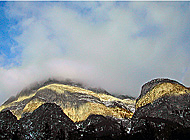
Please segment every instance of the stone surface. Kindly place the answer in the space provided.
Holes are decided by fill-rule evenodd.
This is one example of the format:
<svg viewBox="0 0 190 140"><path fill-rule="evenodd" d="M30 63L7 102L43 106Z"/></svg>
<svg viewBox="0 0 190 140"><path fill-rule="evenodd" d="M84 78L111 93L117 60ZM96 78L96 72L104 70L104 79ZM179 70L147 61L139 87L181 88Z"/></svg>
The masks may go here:
<svg viewBox="0 0 190 140"><path fill-rule="evenodd" d="M25 95L23 91L15 97L12 97L4 103L2 111L0 113L0 139L45 140L60 140L64 139L73 140L123 140L159 140L163 139L170 140L186 140L190 139L190 89L176 81L167 79L155 79L143 85L141 93L137 99L135 106L131 103L136 100L127 96L119 96L115 97L102 89L93 89L85 87L79 84L77 85L69 81L66 82L71 84L67 85L60 83L46 82L26 91ZM15 115L20 114L23 116L18 121ZM128 117L130 113L133 114L132 118Z"/></svg>
<svg viewBox="0 0 190 140"><path fill-rule="evenodd" d="M17 137L17 132L20 131L20 127L18 122L15 116L8 110L6 111L4 111L0 112L0 139L16 139Z"/></svg>
<svg viewBox="0 0 190 140"><path fill-rule="evenodd" d="M157 85L160 84L165 83L169 83L178 84L183 86L183 85L176 81L168 79L160 78L156 79L154 79L146 83L142 86L140 96L135 100L137 101L150 91Z"/></svg>
<svg viewBox="0 0 190 140"><path fill-rule="evenodd" d="M118 119L110 117L105 117L101 115L90 115L86 120L77 124L78 128L73 134L74 134L72 138L75 139L85 139L89 138L100 139L118 139L126 137L129 123L130 120L128 119Z"/></svg>
<svg viewBox="0 0 190 140"><path fill-rule="evenodd" d="M24 118L20 119L20 123L22 127L22 131L24 135L22 135L21 139L44 139L42 138L48 139L52 139L60 137L64 137L64 139L68 137L68 133L73 130L76 129L76 126L72 120L66 115L65 114L60 107L53 103L46 103L42 105L31 114Z"/></svg>
<svg viewBox="0 0 190 140"><path fill-rule="evenodd" d="M101 115L90 115L86 120L81 122L75 123L65 114L59 106L53 103L46 103L42 105L32 113L18 120L16 118L10 111L5 111L1 112L0 116L2 124L1 125L1 129L0 133L1 139L9 139L32 140L44 140L48 139L52 140L65 139L72 140L81 139L85 140L86 139L97 139L102 140L107 139L111 139L115 140L125 138L129 135L127 132L128 131L130 119L121 119L110 117L105 117Z"/></svg>
<svg viewBox="0 0 190 140"><path fill-rule="evenodd" d="M144 138L145 139L172 139L176 134L176 137L181 136L181 133L174 133L179 130L183 132L188 131L190 127L190 95L189 88L188 88L177 82L172 80L166 79L155 79L145 84L142 88L141 94L136 102L136 106L142 99L146 102L141 106L137 106L134 114L132 118L132 127L131 134L135 136L139 136ZM188 137L190 133L187 133L182 136L186 137ZM158 95L156 94L162 94L162 96ZM145 96L148 94L150 96ZM151 102L148 101L151 100ZM148 98L143 98L146 97Z"/></svg>
<svg viewBox="0 0 190 140"><path fill-rule="evenodd" d="M91 114L96 114L106 116L110 116L118 118L131 118L133 114L134 110L134 106L135 100L130 98L118 98L112 95L106 91L102 89L92 88L83 86L82 84L69 81L64 81L60 82L58 81L50 80L41 84L37 84L20 92L16 97L12 97L9 99L0 107L0 111L10 110L15 116L19 119L30 114L41 105L45 103L55 103L61 107L64 112L69 118L75 122L83 121Z"/></svg>

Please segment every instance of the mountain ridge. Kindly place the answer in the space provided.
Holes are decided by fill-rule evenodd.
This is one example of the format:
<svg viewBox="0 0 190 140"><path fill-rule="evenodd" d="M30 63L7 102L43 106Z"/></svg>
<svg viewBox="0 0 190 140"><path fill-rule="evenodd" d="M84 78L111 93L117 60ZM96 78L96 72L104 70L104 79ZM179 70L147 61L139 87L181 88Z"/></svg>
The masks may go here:
<svg viewBox="0 0 190 140"><path fill-rule="evenodd" d="M16 117L19 119L26 113L31 113L41 105L45 103L55 103L60 106L66 114L72 118L74 122L84 120L91 114L96 114L107 116L113 116L119 118L129 117L128 118L132 117L134 105L135 101L130 99L129 98L125 99L125 95L122 99L113 96L105 90L96 88L85 87L80 83L73 82L69 80L65 81L59 81L49 80L45 82L32 87L28 89L25 89L18 94L13 100L13 96L3 104L0 108L0 110L11 110ZM85 117L81 114L87 114Z"/></svg>
<svg viewBox="0 0 190 140"><path fill-rule="evenodd" d="M3 139L57 139L69 139L73 140L77 139L86 140L90 139L99 140L111 139L115 140L119 139L140 140L167 139L177 140L184 139L190 139L190 88L174 80L160 78L158 79L154 79L146 83L142 86L140 96L136 99L132 98L126 95L120 95L114 96L102 89L91 88L83 85L70 82L70 84L65 84L58 82L50 81L29 89L23 90L22 93L18 94L16 99L11 99L1 106L0 119L0 138Z"/></svg>

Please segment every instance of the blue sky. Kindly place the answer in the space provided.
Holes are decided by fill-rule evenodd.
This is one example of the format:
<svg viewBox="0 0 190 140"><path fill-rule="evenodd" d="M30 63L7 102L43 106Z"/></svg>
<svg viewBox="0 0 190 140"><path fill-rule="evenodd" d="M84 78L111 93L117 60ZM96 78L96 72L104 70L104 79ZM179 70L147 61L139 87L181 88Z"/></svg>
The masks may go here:
<svg viewBox="0 0 190 140"><path fill-rule="evenodd" d="M15 66L19 65L19 62L15 61L14 60L16 56L20 54L20 52L21 51L17 50L15 52L11 49L12 47L17 45L17 42L12 38L15 36L19 34L19 30L13 28L11 27L17 24L17 20L16 19L8 18L6 12L6 2L0 2L0 31L1 29L0 40L1 44L0 45L0 53L3 57L4 55L4 61L0 61L1 66L7 68L10 66Z"/></svg>
<svg viewBox="0 0 190 140"><path fill-rule="evenodd" d="M63 79L68 78L83 82L88 85L101 87L112 93L118 93L131 95L137 97L139 94L142 84L154 78L161 77L166 77L180 81L189 86L190 84L190 74L189 63L190 57L189 53L190 19L190 9L189 2L0 2L0 75L0 89L1 103L7 98L16 94L25 87L37 81L41 81L50 78L54 78Z"/></svg>

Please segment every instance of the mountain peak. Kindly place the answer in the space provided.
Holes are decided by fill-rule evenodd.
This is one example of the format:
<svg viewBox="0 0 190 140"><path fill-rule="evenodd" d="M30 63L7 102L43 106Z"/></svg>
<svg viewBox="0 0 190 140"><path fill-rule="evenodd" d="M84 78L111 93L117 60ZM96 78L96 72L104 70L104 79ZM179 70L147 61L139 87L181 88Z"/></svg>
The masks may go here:
<svg viewBox="0 0 190 140"><path fill-rule="evenodd" d="M186 87L180 83L176 81L168 79L154 79L149 82L143 85L140 96L137 98L136 103L136 108L138 108L147 105L145 104L153 103L155 100L165 96L177 96L185 94L190 93L190 88Z"/></svg>
<svg viewBox="0 0 190 140"><path fill-rule="evenodd" d="M190 89L176 81L168 79L153 79L142 86L141 94L136 100L126 95L119 95L116 97L102 89L95 89L91 90L92 88L71 82L57 81L51 80L31 86L30 88L25 89L15 97L12 97L1 106L0 119L1 123L0 128L1 133L0 136L1 139L87 139L91 138L96 139L172 139L188 139L190 136L190 110L189 106L190 94Z"/></svg>
<svg viewBox="0 0 190 140"><path fill-rule="evenodd" d="M70 80L62 81L53 80L49 79L49 80L26 89L22 90L16 97L12 97L5 102L0 108L0 110L10 110L19 119L23 116L30 114L40 106L46 103L54 103L60 106L67 116L75 122L84 120L91 114L96 114L106 116L110 116L118 118L131 118L134 110L134 105L135 101L131 99L125 100L127 99L121 99L113 96L105 90L96 88L92 88L83 86L83 84L74 82Z"/></svg>

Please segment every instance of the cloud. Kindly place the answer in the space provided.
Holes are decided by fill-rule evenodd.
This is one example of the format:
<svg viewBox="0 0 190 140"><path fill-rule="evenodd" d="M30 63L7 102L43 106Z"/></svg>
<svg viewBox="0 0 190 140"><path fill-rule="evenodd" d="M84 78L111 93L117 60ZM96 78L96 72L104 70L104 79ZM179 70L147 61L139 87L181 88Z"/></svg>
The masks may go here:
<svg viewBox="0 0 190 140"><path fill-rule="evenodd" d="M189 25L190 9L188 3L160 2L107 2L75 2L45 3L18 2L14 3L8 3L7 17L18 19L18 24L14 25L19 29L20 34L15 35L14 39L18 44L18 48L22 48L20 65L9 69L1 68L0 73L1 78L0 83L0 95L3 97L2 102L11 95L18 93L21 89L33 82L43 80L50 77L75 79L96 86L104 88L112 93L120 93L135 96L139 95L141 85L152 78L161 77L168 77L182 81L189 86L190 82L188 81L189 71L183 72L187 69L189 61L188 46L189 42L188 37L190 33Z"/></svg>

